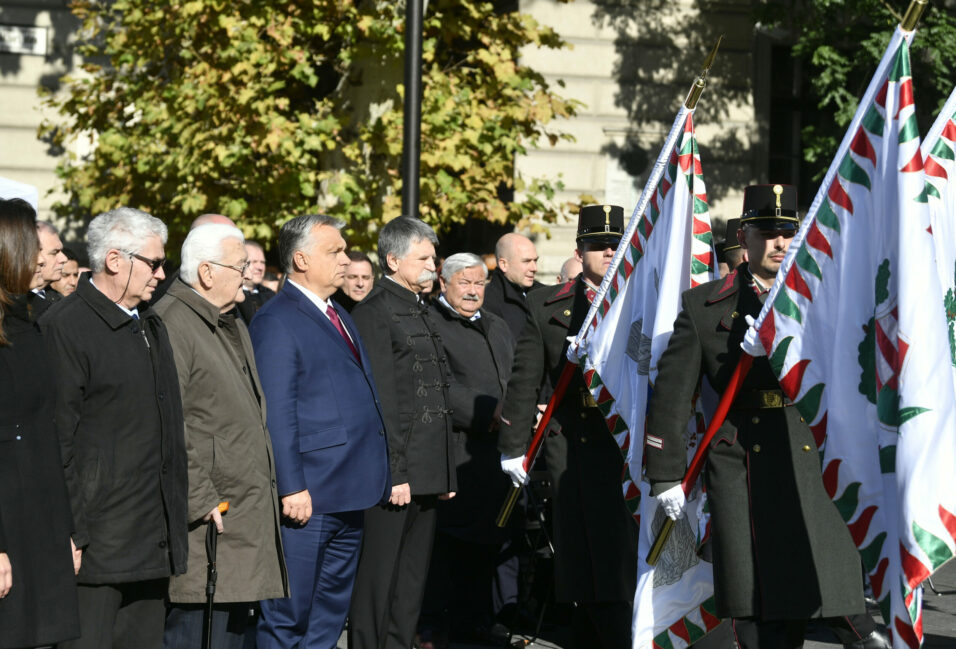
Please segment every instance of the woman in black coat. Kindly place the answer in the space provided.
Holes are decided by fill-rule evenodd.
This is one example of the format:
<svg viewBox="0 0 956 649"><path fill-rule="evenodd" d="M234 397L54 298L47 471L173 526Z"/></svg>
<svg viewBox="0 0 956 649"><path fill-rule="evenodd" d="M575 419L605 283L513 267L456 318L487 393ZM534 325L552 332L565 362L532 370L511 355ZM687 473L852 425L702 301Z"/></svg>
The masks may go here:
<svg viewBox="0 0 956 649"><path fill-rule="evenodd" d="M27 305L25 293L40 284L38 259L39 248L33 208L20 199L0 200L0 649L45 646L79 636L79 626L75 581L70 539L72 523L53 420L53 378L42 338Z"/></svg>

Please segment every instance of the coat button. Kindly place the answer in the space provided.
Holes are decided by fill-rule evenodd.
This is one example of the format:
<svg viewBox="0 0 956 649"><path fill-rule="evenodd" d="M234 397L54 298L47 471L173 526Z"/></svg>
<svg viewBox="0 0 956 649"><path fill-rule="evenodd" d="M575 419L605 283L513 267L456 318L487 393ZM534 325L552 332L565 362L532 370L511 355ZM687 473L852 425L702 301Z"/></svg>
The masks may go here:
<svg viewBox="0 0 956 649"><path fill-rule="evenodd" d="M585 419L587 418L587 414L585 412L581 412L580 414L580 418Z"/></svg>
<svg viewBox="0 0 956 649"><path fill-rule="evenodd" d="M164 475L165 474L168 472L168 467L167 463L163 462L161 466L161 471Z"/></svg>
<svg viewBox="0 0 956 649"><path fill-rule="evenodd" d="M276 488L277 486L277 481L274 479L272 479L271 482L273 488Z"/></svg>
<svg viewBox="0 0 956 649"><path fill-rule="evenodd" d="M380 436L384 436L384 431L385 430L381 429L378 431Z"/></svg>
<svg viewBox="0 0 956 649"><path fill-rule="evenodd" d="M800 422L803 423L805 423L805 421L804 417L801 416L800 418Z"/></svg>
<svg viewBox="0 0 956 649"><path fill-rule="evenodd" d="M808 445L804 445L801 449L805 452L809 452L811 451L811 447Z"/></svg>
<svg viewBox="0 0 956 649"><path fill-rule="evenodd" d="M755 453L759 453L761 450L761 448L759 444L755 444L752 448L753 452Z"/></svg>
<svg viewBox="0 0 956 649"><path fill-rule="evenodd" d="M756 416L754 416L753 418L752 416L751 422L754 424L759 424L760 420L760 418Z"/></svg>
<svg viewBox="0 0 956 649"><path fill-rule="evenodd" d="M731 317L731 318L735 319L739 317L739 312L735 310L735 311L732 312Z"/></svg>
<svg viewBox="0 0 956 649"><path fill-rule="evenodd" d="M587 438L583 436L579 438L581 443L585 443L587 442Z"/></svg>
<svg viewBox="0 0 956 649"><path fill-rule="evenodd" d="M160 548L164 548L168 545L167 544L165 540L161 540L163 541L159 541L158 546Z"/></svg>
<svg viewBox="0 0 956 649"><path fill-rule="evenodd" d="M165 394L164 392L160 392L158 393L158 397L160 400L164 400L165 396Z"/></svg>
<svg viewBox="0 0 956 649"><path fill-rule="evenodd" d="M565 309L563 313L564 316L569 317L571 314L571 310L569 309Z"/></svg>
<svg viewBox="0 0 956 649"><path fill-rule="evenodd" d="M22 436L20 435L16 435L16 440L22 440Z"/></svg>

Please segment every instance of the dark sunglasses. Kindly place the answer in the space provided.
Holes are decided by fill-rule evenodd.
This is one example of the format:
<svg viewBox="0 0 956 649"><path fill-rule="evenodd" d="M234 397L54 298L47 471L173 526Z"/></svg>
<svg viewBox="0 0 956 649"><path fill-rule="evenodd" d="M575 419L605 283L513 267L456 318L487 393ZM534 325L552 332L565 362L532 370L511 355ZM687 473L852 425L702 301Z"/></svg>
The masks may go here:
<svg viewBox="0 0 956 649"><path fill-rule="evenodd" d="M584 250L590 252L602 252L608 249L616 250L619 244L618 242L613 243L605 241L596 241L592 242L584 243Z"/></svg>
<svg viewBox="0 0 956 649"><path fill-rule="evenodd" d="M131 257L139 260L148 265L153 273L154 273L167 262L165 257L157 259L152 259L132 252L126 251L126 253Z"/></svg>

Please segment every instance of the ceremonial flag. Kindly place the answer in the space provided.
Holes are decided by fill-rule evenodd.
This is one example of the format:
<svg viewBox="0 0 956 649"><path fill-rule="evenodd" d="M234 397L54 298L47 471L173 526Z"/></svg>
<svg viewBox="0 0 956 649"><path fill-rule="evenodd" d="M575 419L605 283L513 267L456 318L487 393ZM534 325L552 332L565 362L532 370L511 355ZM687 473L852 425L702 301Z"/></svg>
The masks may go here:
<svg viewBox="0 0 956 649"><path fill-rule="evenodd" d="M953 388L949 346L934 249L913 96L908 41L913 33L897 29L798 234L794 239L755 327L782 387L809 424L822 454L824 485L847 524L897 649L920 646L922 582L954 554L956 531L956 411Z"/></svg>
<svg viewBox="0 0 956 649"><path fill-rule="evenodd" d="M936 254L936 265L939 275L947 319L951 364L956 372L956 283L956 90L954 90L923 142L921 149L924 158L926 182L924 195L929 205L931 222Z"/></svg>
<svg viewBox="0 0 956 649"><path fill-rule="evenodd" d="M681 648L698 639L720 622L714 614L712 568L695 553L707 518L699 491L689 499L686 517L680 520L656 568L646 565L645 558L664 517L642 479L645 412L659 357L666 347L679 309L681 292L713 278L714 258L707 200L691 110L681 108L659 161L663 169L658 183L650 182L630 221L592 310L594 317L586 320L579 337L581 345L569 347L569 360L580 362L586 382L627 462L622 484L626 504L639 526L638 587L634 598L633 647ZM692 419L687 440L689 458L696 451L697 434L704 432L703 421Z"/></svg>

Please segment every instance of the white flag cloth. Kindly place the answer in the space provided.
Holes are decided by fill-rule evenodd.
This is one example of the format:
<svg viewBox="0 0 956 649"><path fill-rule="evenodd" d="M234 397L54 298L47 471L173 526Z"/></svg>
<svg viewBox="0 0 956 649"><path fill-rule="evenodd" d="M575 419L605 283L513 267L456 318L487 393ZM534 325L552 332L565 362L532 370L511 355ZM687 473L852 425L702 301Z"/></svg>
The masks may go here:
<svg viewBox="0 0 956 649"><path fill-rule="evenodd" d="M36 187L23 183L18 182L4 177L0 177L0 198L8 200L16 198L22 199L29 203L35 210L38 210L38 191Z"/></svg>
<svg viewBox="0 0 956 649"><path fill-rule="evenodd" d="M585 321L580 348L570 350L569 357L580 362L586 380L613 436L627 459L622 485L626 503L639 525L638 587L635 596L632 627L634 647L680 648L700 638L720 622L714 615L712 565L699 559L696 550L707 518L699 491L691 495L685 518L681 520L656 568L646 565L645 558L662 519L655 499L648 494L649 486L641 481L645 411L659 356L666 347L680 306L681 292L713 278L714 260L709 213L691 111L682 110L674 124L675 146L662 152L664 170L659 183L644 190L652 192L645 211L639 203L593 306L594 318ZM692 458L698 435L704 433L703 421L691 420L687 451Z"/></svg>
<svg viewBox="0 0 956 649"><path fill-rule="evenodd" d="M956 409L950 365L950 349L930 227L919 135L915 118L908 43L911 34L897 29L803 224L790 249L755 327L783 388L810 425L822 453L824 485L850 529L896 648L918 648L922 637L921 613L922 581L953 555L956 521Z"/></svg>
<svg viewBox="0 0 956 649"><path fill-rule="evenodd" d="M956 373L956 90L955 88L922 144L926 185L924 194L929 206L936 256L936 260L947 317L951 364Z"/></svg>

